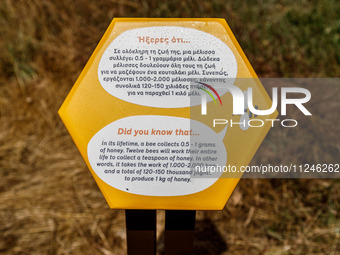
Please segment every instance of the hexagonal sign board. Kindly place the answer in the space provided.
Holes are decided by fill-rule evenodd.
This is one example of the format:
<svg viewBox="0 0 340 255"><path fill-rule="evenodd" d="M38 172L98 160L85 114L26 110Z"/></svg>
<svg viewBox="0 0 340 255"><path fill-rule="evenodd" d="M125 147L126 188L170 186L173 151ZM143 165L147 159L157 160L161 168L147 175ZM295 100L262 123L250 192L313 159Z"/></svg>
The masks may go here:
<svg viewBox="0 0 340 255"><path fill-rule="evenodd" d="M134 209L222 210L242 175L239 167L248 165L271 126L265 119L277 117L277 111L268 116L258 116L249 112L245 97L252 88L253 107L259 109L269 109L273 105L270 99L224 19L139 19L119 18L113 20L60 109L59 114L108 203L111 208Z"/></svg>

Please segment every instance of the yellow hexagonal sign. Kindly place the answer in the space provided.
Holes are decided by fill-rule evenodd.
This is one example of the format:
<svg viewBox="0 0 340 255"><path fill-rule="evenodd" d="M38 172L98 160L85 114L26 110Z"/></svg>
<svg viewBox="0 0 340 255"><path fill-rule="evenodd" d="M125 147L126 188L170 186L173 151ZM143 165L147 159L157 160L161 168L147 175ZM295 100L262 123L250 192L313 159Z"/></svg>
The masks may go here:
<svg viewBox="0 0 340 255"><path fill-rule="evenodd" d="M102 192L111 208L134 209L222 210L242 175L239 167L248 165L271 126L265 119L275 119L277 114L276 110L265 116L250 113L245 98L252 94L252 109L269 109L272 105L271 101L224 19L150 19L118 18L113 20L60 109L59 114Z"/></svg>

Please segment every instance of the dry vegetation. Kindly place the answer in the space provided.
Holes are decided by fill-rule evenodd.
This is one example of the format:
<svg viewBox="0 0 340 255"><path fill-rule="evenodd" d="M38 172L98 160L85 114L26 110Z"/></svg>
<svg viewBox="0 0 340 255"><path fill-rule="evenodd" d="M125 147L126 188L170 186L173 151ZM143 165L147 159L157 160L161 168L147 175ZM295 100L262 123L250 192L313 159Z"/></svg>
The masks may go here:
<svg viewBox="0 0 340 255"><path fill-rule="evenodd" d="M91 0L61 1L1 0L0 5L0 222L0 254L125 254L124 211L110 210L57 115L57 111L112 18L122 16L177 17L221 17L226 18L258 74L263 77L336 77L340 75L340 3L335 1L288 1L260 3L235 1L225 2L221 0L203 1L179 0L173 1ZM340 254L340 180L314 180L242 180L222 212L198 212L196 254ZM271 133L255 157L254 162L316 162L324 160L334 162L339 160L339 94L334 94L331 103L319 102L314 109L324 109L329 105L334 111L335 119L327 119L329 128L316 128L315 123L307 124L300 136L279 129ZM161 231L164 212L159 212L159 236ZM327 101L332 95L325 94L321 89L322 94Z"/></svg>

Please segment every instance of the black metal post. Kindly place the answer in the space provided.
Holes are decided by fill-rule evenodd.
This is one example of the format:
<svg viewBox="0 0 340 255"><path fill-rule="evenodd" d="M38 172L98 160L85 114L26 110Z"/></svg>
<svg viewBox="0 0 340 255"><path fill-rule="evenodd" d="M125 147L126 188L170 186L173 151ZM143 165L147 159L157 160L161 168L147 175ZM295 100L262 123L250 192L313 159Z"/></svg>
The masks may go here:
<svg viewBox="0 0 340 255"><path fill-rule="evenodd" d="M156 210L125 210L126 222L127 244L127 251L129 255L141 255L139 254L148 255L156 255Z"/></svg>
<svg viewBox="0 0 340 255"><path fill-rule="evenodd" d="M193 253L193 246L195 225L195 221L196 211L172 210L167 210L165 216L165 236L164 255L188 255Z"/></svg>

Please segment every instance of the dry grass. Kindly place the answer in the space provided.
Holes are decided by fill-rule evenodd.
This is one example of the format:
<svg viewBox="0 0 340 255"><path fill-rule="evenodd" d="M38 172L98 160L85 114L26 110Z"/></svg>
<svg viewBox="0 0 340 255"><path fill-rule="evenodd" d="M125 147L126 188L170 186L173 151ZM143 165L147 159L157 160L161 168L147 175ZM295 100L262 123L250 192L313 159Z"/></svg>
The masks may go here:
<svg viewBox="0 0 340 255"><path fill-rule="evenodd" d="M42 1L4 0L0 2L0 111L0 253L9 254L125 254L124 211L110 210L57 115L57 111L112 18L119 16L186 17L223 17L227 19L254 66L261 76L339 76L339 48L340 10L339 3L330 1L320 1L311 4L303 1L298 5L289 2L260 4L225 3L219 0L207 1L127 1L123 0L99 1L80 0L76 1ZM222 212L198 212L196 252L202 254L340 254L340 182L336 180L315 180L242 180ZM298 138L279 130L271 134L256 156L255 162L313 160L324 159L330 161L339 160L338 119L332 131L309 129L313 132ZM160 237L164 212L159 212ZM333 105L336 117L340 103L336 100ZM283 45L279 53L277 45Z"/></svg>

